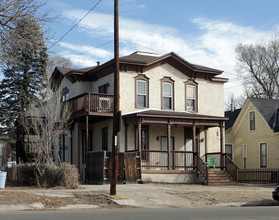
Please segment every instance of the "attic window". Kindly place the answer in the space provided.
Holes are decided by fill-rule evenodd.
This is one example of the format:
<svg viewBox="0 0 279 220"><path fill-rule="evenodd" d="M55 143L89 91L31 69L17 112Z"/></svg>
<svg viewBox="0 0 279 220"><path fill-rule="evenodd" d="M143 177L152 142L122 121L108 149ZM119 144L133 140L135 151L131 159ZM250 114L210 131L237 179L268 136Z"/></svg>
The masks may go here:
<svg viewBox="0 0 279 220"><path fill-rule="evenodd" d="M255 111L253 111L249 112L250 127L250 130L255 130Z"/></svg>
<svg viewBox="0 0 279 220"><path fill-rule="evenodd" d="M63 87L62 94L62 100L63 102L69 99L69 90L66 86L64 89Z"/></svg>

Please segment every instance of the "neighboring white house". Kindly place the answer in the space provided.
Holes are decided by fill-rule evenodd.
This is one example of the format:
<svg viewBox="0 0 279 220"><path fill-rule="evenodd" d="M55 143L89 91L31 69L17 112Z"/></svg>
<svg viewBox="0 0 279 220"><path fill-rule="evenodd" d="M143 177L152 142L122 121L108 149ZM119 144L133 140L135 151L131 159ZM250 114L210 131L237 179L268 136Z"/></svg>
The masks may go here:
<svg viewBox="0 0 279 220"><path fill-rule="evenodd" d="M141 177L143 181L168 182L198 182L203 181L195 175L200 171L201 164L205 161L208 155L216 158L217 167L224 168L224 120L224 84L228 80L219 76L222 71L190 63L173 52L162 56L141 52L137 52L120 58L120 109L122 113L122 126L120 134L120 152L137 151L141 153ZM77 165L83 178L85 179L86 157L86 151L111 151L112 145L113 98L114 84L113 72L114 61L110 60L104 64L82 69L55 68L51 78L53 83L59 85L58 90L63 92L63 101L69 100L73 107L73 124L71 132L71 137L63 136L60 139L61 146L60 155L63 161L68 161Z"/></svg>

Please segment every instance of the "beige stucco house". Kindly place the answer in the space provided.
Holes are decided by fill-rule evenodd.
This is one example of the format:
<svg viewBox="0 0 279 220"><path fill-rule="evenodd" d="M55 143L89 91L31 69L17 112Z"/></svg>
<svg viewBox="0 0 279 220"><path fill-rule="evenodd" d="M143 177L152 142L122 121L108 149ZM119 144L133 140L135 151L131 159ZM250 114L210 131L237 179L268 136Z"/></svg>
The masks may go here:
<svg viewBox="0 0 279 220"><path fill-rule="evenodd" d="M241 169L270 168L279 168L279 100L256 98L248 98L245 103L242 109L226 112L225 115L230 119L226 123L226 153L228 153L237 166Z"/></svg>
<svg viewBox="0 0 279 220"><path fill-rule="evenodd" d="M120 109L122 113L121 130L119 137L119 152L138 152L140 161L139 169L141 181L170 182L201 182L208 178L208 168L205 163L208 155L216 159L216 166L223 169L227 163L223 154L225 149L224 140L224 84L228 80L219 76L222 71L199 65L191 64L173 52L162 56L142 52L138 52L120 58ZM63 92L63 100L72 103L72 112L73 124L70 137L65 136L61 137L61 146L60 153L62 161L68 161L74 164L79 168L82 178L86 181L86 152L111 151L112 147L112 134L113 120L114 62L111 60L103 64L88 68L81 69L55 68L51 78L58 86L58 90Z"/></svg>

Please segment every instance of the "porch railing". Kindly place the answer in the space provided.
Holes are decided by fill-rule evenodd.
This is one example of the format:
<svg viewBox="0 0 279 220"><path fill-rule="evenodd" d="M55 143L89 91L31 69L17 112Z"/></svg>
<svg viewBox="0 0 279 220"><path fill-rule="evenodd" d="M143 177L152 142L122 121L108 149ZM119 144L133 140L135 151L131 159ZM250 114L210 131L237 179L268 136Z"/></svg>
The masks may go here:
<svg viewBox="0 0 279 220"><path fill-rule="evenodd" d="M238 168L233 161L229 158L227 154L223 154L225 163L225 169L229 172L236 182L238 182Z"/></svg>
<svg viewBox="0 0 279 220"><path fill-rule="evenodd" d="M141 166L143 170L168 170L169 168L169 162L168 151L152 150L142 150L141 153ZM170 170L193 170L195 167L193 152L185 151L171 151L171 156L170 160L171 164Z"/></svg>
<svg viewBox="0 0 279 220"><path fill-rule="evenodd" d="M73 114L79 114L77 113L83 114L87 113L92 114L102 114L113 113L113 104L114 96L112 95L96 93L84 93L69 100L72 110Z"/></svg>
<svg viewBox="0 0 279 220"><path fill-rule="evenodd" d="M208 179L208 168L207 164L203 161L201 157L199 157L196 153L195 155L195 159L197 162L197 169L202 176L203 176L207 183Z"/></svg>

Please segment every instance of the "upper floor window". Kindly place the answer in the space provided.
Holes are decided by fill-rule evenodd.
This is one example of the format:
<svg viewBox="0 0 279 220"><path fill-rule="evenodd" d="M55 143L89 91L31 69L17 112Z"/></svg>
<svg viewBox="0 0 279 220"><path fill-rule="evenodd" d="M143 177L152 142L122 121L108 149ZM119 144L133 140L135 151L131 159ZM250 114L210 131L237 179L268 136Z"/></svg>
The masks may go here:
<svg viewBox="0 0 279 220"><path fill-rule="evenodd" d="M186 96L186 111L195 112L197 112L198 102L198 85L195 81L191 80L189 80L185 82Z"/></svg>
<svg viewBox="0 0 279 220"><path fill-rule="evenodd" d="M66 86L64 89L63 87L62 94L62 100L63 102L69 99L69 90Z"/></svg>
<svg viewBox="0 0 279 220"><path fill-rule="evenodd" d="M98 89L99 91L98 90L99 93L108 94L108 91L109 83L107 83L101 86L100 85Z"/></svg>
<svg viewBox="0 0 279 220"><path fill-rule="evenodd" d="M174 93L174 81L169 77L165 77L161 80L162 94L162 109L171 110L175 109L174 108L174 99L173 101Z"/></svg>
<svg viewBox="0 0 279 220"><path fill-rule="evenodd" d="M135 107L138 108L146 108L148 107L148 103L149 83L149 78L148 78L144 75L143 74L139 74L139 75L135 77L135 95L136 93L135 100Z"/></svg>
<svg viewBox="0 0 279 220"><path fill-rule="evenodd" d="M255 130L255 111L251 111L250 113L249 111L249 116L250 126L250 130Z"/></svg>

